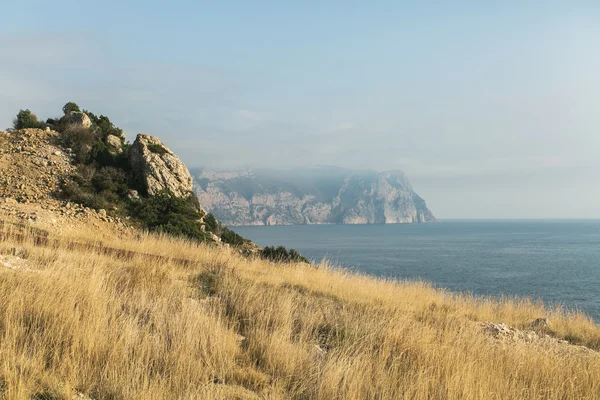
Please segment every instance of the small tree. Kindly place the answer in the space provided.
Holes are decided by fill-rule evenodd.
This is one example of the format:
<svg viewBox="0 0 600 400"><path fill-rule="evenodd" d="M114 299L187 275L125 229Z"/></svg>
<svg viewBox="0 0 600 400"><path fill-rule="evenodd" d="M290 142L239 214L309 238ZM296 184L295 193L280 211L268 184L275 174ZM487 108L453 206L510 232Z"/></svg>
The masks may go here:
<svg viewBox="0 0 600 400"><path fill-rule="evenodd" d="M80 108L79 107L76 103L72 102L69 102L64 105L63 109L62 109L65 115L70 113L71 112L80 112Z"/></svg>
<svg viewBox="0 0 600 400"><path fill-rule="evenodd" d="M38 120L36 115L32 113L29 109L24 110L20 110L17 115L15 120L13 120L13 126L15 130L30 128L40 128L41 124Z"/></svg>

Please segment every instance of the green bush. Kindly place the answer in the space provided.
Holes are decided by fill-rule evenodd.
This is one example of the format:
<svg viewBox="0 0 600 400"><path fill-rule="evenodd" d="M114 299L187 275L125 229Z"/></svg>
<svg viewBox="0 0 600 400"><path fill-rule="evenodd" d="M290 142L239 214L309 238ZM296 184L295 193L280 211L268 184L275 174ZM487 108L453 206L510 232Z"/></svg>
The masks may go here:
<svg viewBox="0 0 600 400"><path fill-rule="evenodd" d="M151 231L157 231L171 234L177 236L185 236L196 240L203 241L208 240L208 235L202 231L202 226L200 220L203 216L202 212L197 208L192 198L196 196L191 195L189 199L184 199L174 196L168 192L164 191L154 196L142 199L142 201L132 207L132 215Z"/></svg>
<svg viewBox="0 0 600 400"><path fill-rule="evenodd" d="M121 138L122 143L126 142L125 141L125 137L122 130L114 125L109 118L103 115L97 116L93 113L87 110L82 110L90 119L93 125L98 131L100 139L105 140L107 136L112 135Z"/></svg>
<svg viewBox="0 0 600 400"><path fill-rule="evenodd" d="M227 228L222 228L222 230L220 236L222 242L235 246L241 246L247 242L249 241L243 238L243 237L231 230Z"/></svg>
<svg viewBox="0 0 600 400"><path fill-rule="evenodd" d="M60 133L60 136L63 146L73 150L77 162L83 164L88 164L91 160L91 156L90 154L93 148L98 142L98 135L93 129L80 126L71 126Z"/></svg>
<svg viewBox="0 0 600 400"><path fill-rule="evenodd" d="M13 122L13 128L17 130L21 129L34 128L41 128L43 124L39 121L36 115L32 113L29 109L24 110L20 110L17 115Z"/></svg>
<svg viewBox="0 0 600 400"><path fill-rule="evenodd" d="M260 257L276 262L302 262L309 263L308 259L299 254L295 249L290 249L289 251L283 246L273 247L275 246L266 246L260 253Z"/></svg>
<svg viewBox="0 0 600 400"><path fill-rule="evenodd" d="M133 201L128 198L130 190L134 189L143 194L142 188L135 182L127 156L130 145L126 144L122 130L115 126L108 117L102 115L98 116L87 110L83 110L93 123L89 129L79 126L63 127L58 119L48 119L49 123L56 124L63 145L73 150L78 167L77 172L61 185L60 197L94 209L105 209L108 213L122 215L126 212L135 222L151 231L162 232L176 236L184 236L197 241L211 241L210 232L221 238L222 242L237 246L242 246L249 241L229 229L222 226L211 213L206 216L202 225L201 220L204 214L196 196L192 193L185 199L176 197L166 191L153 196L142 197L140 201ZM110 134L121 138L123 145L123 153L113 154L109 151L105 141ZM158 143L149 146L150 151L159 154L169 153L167 149ZM69 102L62 108L65 113L80 111L75 103Z"/></svg>
<svg viewBox="0 0 600 400"><path fill-rule="evenodd" d="M216 236L220 237L222 242L234 246L241 246L245 244L249 241L233 231L228 228L222 226L211 212L205 216L203 220L207 231L214 233Z"/></svg>
<svg viewBox="0 0 600 400"><path fill-rule="evenodd" d="M82 205L94 209L99 209L106 208L106 201L102 197L102 196L86 189L74 181L66 181L61 186L61 191L59 197Z"/></svg>
<svg viewBox="0 0 600 400"><path fill-rule="evenodd" d="M159 154L164 154L168 153L168 150L166 148L159 144L150 144L149 143L148 148L152 153Z"/></svg>
<svg viewBox="0 0 600 400"><path fill-rule="evenodd" d="M71 112L80 112L80 108L79 107L76 103L72 102L69 102L65 104L62 109L65 115L70 113Z"/></svg>
<svg viewBox="0 0 600 400"><path fill-rule="evenodd" d="M204 222L206 226L207 229L211 232L212 232L218 236L220 235L220 225L213 214L212 213L208 213L204 218Z"/></svg>
<svg viewBox="0 0 600 400"><path fill-rule="evenodd" d="M193 281L200 291L202 295L207 296L216 296L219 292L223 284L223 276L217 271L205 271L196 276Z"/></svg>

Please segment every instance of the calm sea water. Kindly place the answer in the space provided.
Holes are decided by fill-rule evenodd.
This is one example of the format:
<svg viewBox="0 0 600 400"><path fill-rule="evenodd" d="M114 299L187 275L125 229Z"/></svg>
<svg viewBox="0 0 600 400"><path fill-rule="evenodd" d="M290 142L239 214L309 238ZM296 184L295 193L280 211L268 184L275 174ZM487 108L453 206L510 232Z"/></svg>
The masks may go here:
<svg viewBox="0 0 600 400"><path fill-rule="evenodd" d="M540 299L549 304L562 304L570 308L578 308L600 321L600 220L472 221L456 221L433 224L368 225L324 225L245 227L236 227L235 231L261 245L281 245L296 249L310 259L319 261L326 258L342 266L377 276L414 280L425 280L453 291L465 291L480 295L516 295Z"/></svg>

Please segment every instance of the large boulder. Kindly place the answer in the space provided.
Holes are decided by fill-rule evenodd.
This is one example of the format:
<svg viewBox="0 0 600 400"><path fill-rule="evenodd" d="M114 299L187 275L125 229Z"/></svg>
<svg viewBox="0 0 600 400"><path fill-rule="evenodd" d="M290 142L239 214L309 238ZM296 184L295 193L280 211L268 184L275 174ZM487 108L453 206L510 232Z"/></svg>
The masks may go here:
<svg viewBox="0 0 600 400"><path fill-rule="evenodd" d="M61 124L65 126L79 126L85 128L90 128L92 125L92 121L86 113L82 112L70 112L64 115L61 119Z"/></svg>
<svg viewBox="0 0 600 400"><path fill-rule="evenodd" d="M168 190L174 195L178 197L185 197L189 196L192 190L193 181L188 169L183 162L155 137L144 134L138 134L128 153L128 159L134 175L138 181L142 184L148 195L155 195L164 190Z"/></svg>
<svg viewBox="0 0 600 400"><path fill-rule="evenodd" d="M121 138L114 135L108 135L105 140L108 149L111 153L116 154L121 154L123 150L122 151L122 146L123 144Z"/></svg>

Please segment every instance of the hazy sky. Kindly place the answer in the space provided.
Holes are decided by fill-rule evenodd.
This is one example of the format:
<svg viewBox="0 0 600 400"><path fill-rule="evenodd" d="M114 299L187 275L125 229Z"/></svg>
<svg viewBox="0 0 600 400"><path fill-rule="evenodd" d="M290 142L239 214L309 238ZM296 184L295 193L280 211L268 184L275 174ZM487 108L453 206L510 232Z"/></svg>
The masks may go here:
<svg viewBox="0 0 600 400"><path fill-rule="evenodd" d="M58 115L63 104L71 100L96 113L107 115L133 139L138 131L157 135L189 165L214 168L334 165L352 168L403 169L438 218L600 217L600 1L562 1L440 2L362 1L112 1L49 1L1 0L0 13L0 127L8 127L19 108L29 108L43 118Z"/></svg>

